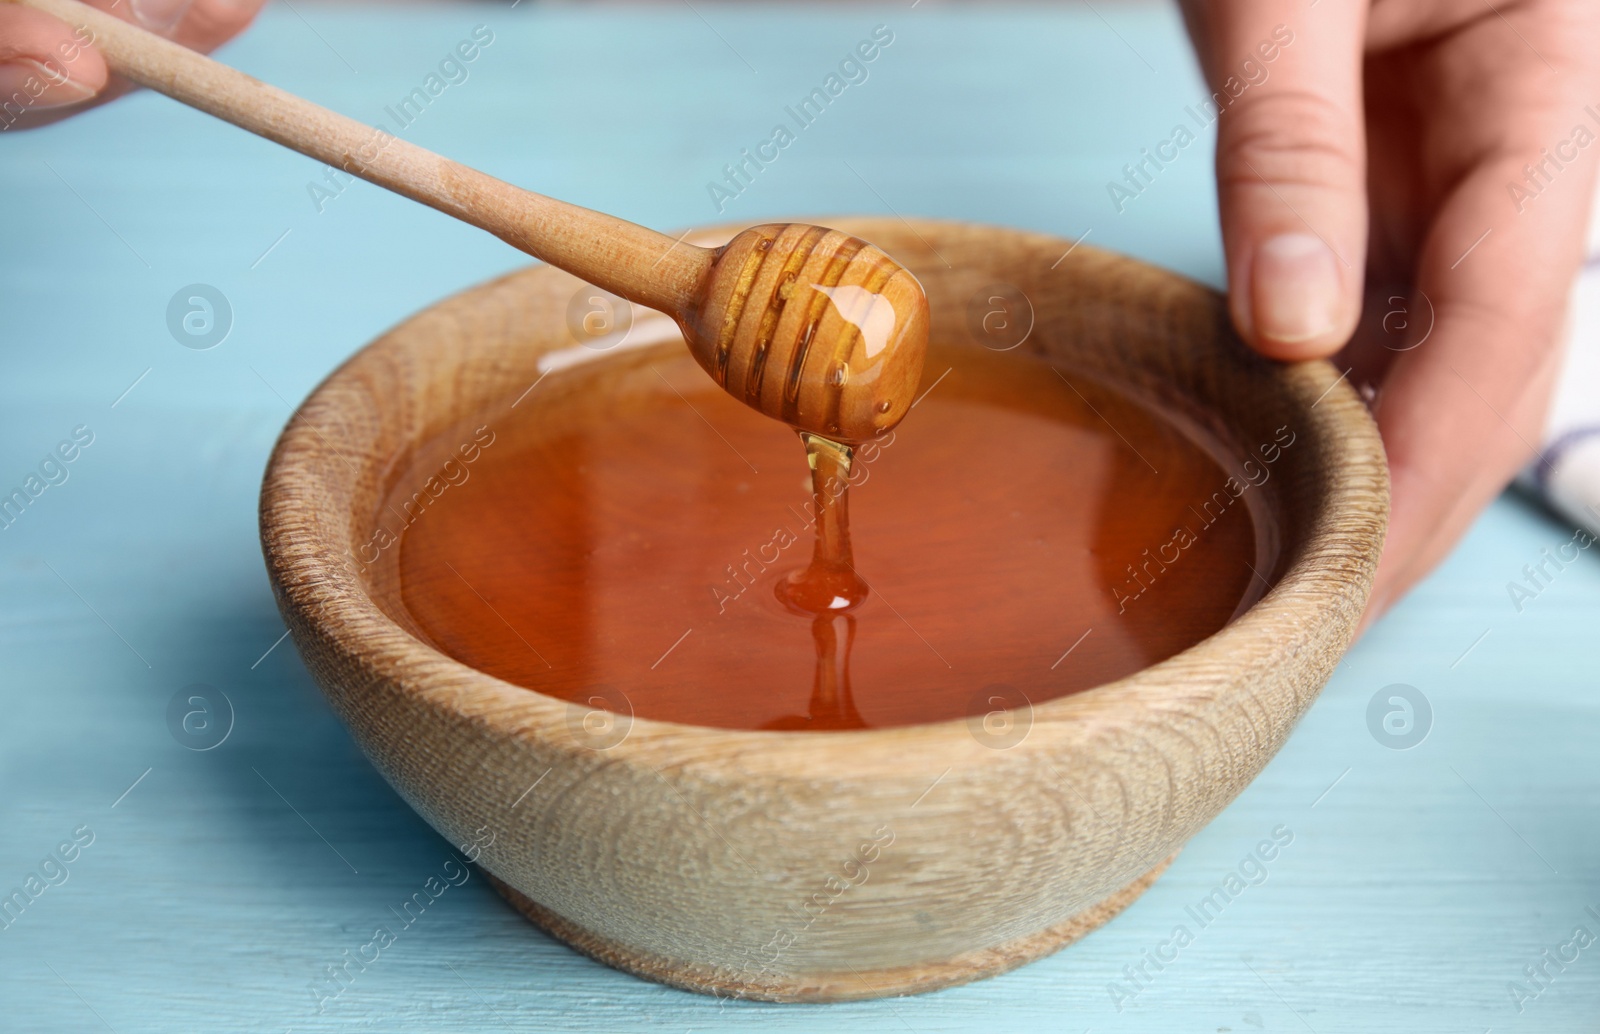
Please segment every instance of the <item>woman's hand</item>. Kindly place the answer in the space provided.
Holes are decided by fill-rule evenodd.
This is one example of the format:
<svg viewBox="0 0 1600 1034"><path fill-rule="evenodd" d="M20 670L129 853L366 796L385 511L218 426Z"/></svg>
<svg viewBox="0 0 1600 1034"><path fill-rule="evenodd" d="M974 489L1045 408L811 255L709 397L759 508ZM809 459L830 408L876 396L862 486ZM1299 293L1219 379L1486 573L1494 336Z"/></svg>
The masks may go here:
<svg viewBox="0 0 1600 1034"><path fill-rule="evenodd" d="M1374 412L1388 452L1393 494L1388 538L1368 613L1370 621L1438 563L1517 470L1534 459L1561 354L1560 341L1570 287L1580 263L1600 152L1600 2L1572 0L1184 0L1186 18L1213 91L1222 86L1280 25L1294 35L1267 68L1268 76L1225 104L1219 123L1217 171L1231 310L1241 336L1265 355L1288 360L1332 356L1357 386L1375 387Z"/></svg>
<svg viewBox="0 0 1600 1034"><path fill-rule="evenodd" d="M0 1L0 133L41 125L118 96L133 86L110 72L90 41L63 22L45 13ZM265 0L93 0L93 5L193 49L208 52L239 33L253 18Z"/></svg>

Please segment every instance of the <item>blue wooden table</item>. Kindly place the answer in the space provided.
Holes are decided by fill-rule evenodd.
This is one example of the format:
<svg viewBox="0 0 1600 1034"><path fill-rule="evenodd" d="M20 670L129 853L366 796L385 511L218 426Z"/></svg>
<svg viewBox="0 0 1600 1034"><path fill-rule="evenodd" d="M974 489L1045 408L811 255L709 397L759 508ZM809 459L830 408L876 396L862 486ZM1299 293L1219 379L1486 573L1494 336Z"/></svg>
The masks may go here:
<svg viewBox="0 0 1600 1034"><path fill-rule="evenodd" d="M1505 585L1572 533L1511 498L1496 503L1445 565L1351 652L1284 752L1127 913L1070 949L999 979L921 997L823 1008L721 1002L645 983L586 960L535 931L475 876L440 899L320 1014L314 989L452 855L360 756L283 637L256 546L255 499L265 458L291 407L344 356L410 312L525 260L495 240L361 183L329 185L315 164L148 94L37 133L0 138L0 352L0 490L29 498L0 534L0 888L25 892L0 904L0 1029L22 1031L620 1030L1201 1031L1581 1031L1600 1027L1600 783L1596 629L1600 622L1600 564L1587 554L1518 612ZM916 213L1038 228L1142 256L1214 282L1221 278L1207 131L1119 214L1105 187L1204 95L1174 13L1164 7L790 9L681 4L628 12L540 7L533 3L370 10L278 5L222 56L239 67L371 123L382 120L481 25L493 40L447 74L402 135L518 183L660 227L844 211ZM833 104L719 209L709 188L880 23L894 39ZM1202 929L1187 911L1278 826L1294 837L1267 871ZM169 300L214 288L212 320L168 321ZM1419 694L1409 749L1402 715L1380 722L1399 683ZM1144 960L1186 923L1194 941L1158 969Z"/></svg>

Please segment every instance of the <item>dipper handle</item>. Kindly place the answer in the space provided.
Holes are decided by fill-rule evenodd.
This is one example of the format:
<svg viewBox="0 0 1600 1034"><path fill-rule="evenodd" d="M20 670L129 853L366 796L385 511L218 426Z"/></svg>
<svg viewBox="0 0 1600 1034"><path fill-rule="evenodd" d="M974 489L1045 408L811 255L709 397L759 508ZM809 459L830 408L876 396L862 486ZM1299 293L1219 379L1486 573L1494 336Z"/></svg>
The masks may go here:
<svg viewBox="0 0 1600 1034"><path fill-rule="evenodd" d="M709 250L675 243L672 238L618 218L518 188L373 127L331 111L76 0L8 0L42 11L86 32L113 72L194 108L490 232L515 247L640 304L674 314L690 303L713 256Z"/></svg>
<svg viewBox="0 0 1600 1034"><path fill-rule="evenodd" d="M865 442L889 430L909 411L925 354L929 321L926 297L915 277L879 249L839 231L801 224L755 226L716 251L686 244L622 219L527 191L302 99L76 0L4 0L43 11L82 31L114 71L145 87L492 233L515 247L629 300L674 316L699 363L729 392L760 412L809 432L844 442Z"/></svg>

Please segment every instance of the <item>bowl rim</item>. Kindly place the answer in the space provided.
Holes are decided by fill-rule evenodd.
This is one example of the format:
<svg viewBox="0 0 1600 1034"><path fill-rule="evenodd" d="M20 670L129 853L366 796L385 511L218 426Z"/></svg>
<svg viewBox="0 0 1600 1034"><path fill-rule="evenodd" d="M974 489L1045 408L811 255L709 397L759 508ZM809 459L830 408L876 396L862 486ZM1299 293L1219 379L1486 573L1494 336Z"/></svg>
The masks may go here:
<svg viewBox="0 0 1600 1034"><path fill-rule="evenodd" d="M1388 507L1388 475L1381 441L1364 403L1330 362L1274 363L1270 377L1324 454L1321 504L1301 547L1263 597L1217 632L1164 660L1113 681L1028 706L1028 730L1012 750L1050 757L1108 735L1140 733L1170 702L1188 711L1228 693L1245 693L1288 663L1316 640L1341 652L1353 638L1381 552ZM274 448L263 482L260 517L264 556L280 607L302 654L330 649L370 681L382 680L422 699L437 712L468 719L494 735L573 752L594 751L568 732L575 703L500 679L454 659L401 627L368 593L366 584L342 559L354 542L350 521L304 511L304 490L351 478L337 468L325 433L354 415L333 405L331 394L347 405L355 395L337 391L410 345L402 339L430 314L549 267L534 264L468 287L414 313L356 352L323 380L297 408ZM973 738L970 717L872 730L771 732L682 724L632 715L622 741L605 748L608 761L735 756L746 769L839 778L902 775L908 756L978 763L991 753ZM1043 233L957 220L840 216L815 220L872 239L872 228L908 228L920 238L959 231L995 234L1020 243L1064 248L1073 242ZM1085 244L1072 253L1220 303L1216 292L1179 274ZM695 227L678 239L700 244L725 240L740 225ZM1324 677L1306 692L1296 689L1295 721L1319 690ZM393 456L360 458L380 478ZM394 402L362 395L375 410Z"/></svg>

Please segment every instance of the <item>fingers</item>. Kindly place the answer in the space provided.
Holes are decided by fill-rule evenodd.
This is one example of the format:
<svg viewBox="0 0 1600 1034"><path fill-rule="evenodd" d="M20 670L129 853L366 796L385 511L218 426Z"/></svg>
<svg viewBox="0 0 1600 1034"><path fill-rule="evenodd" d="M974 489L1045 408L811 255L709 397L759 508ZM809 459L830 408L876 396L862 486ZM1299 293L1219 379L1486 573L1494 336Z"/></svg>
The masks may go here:
<svg viewBox="0 0 1600 1034"><path fill-rule="evenodd" d="M1480 514L1533 455L1523 440L1536 446L1561 365L1562 349L1552 346L1545 350L1543 361L1504 417L1500 431L1476 457L1466 481L1453 486L1441 486L1409 469L1403 483L1396 475L1395 497L1401 514L1398 530L1394 519L1364 625L1380 617L1383 611L1442 561ZM1473 417L1472 405L1454 409L1449 422L1458 430Z"/></svg>
<svg viewBox="0 0 1600 1034"><path fill-rule="evenodd" d="M1232 315L1242 337L1265 355L1288 360L1330 356L1347 341L1358 321L1365 258L1367 217L1361 76L1366 3L1350 1L1314 5L1276 0L1208 4L1195 22L1218 117L1217 174Z"/></svg>
<svg viewBox="0 0 1600 1034"><path fill-rule="evenodd" d="M192 49L208 53L236 35L249 25L266 0L85 0L93 6Z"/></svg>
<svg viewBox="0 0 1600 1034"><path fill-rule="evenodd" d="M1407 591L1449 553L1483 509L1522 467L1534 459L1561 358L1561 349L1550 344L1529 351L1542 356L1541 363L1513 382L1483 387L1456 368L1444 374L1450 381L1435 382L1434 370L1404 368L1380 409L1380 429L1390 444L1392 491L1390 530L1373 595L1376 613ZM1440 329L1443 342L1465 336L1456 316ZM1426 421L1420 432L1416 399L1425 399Z"/></svg>
<svg viewBox="0 0 1600 1034"><path fill-rule="evenodd" d="M130 83L110 73L101 54L69 25L33 9L0 2L0 131L43 125L128 91ZM94 6L197 51L208 52L240 33L253 19L266 0L88 0Z"/></svg>
<svg viewBox="0 0 1600 1034"><path fill-rule="evenodd" d="M248 26L265 4L265 0L180 0L185 6L183 16L169 35L178 43L207 54L235 36Z"/></svg>
<svg viewBox="0 0 1600 1034"><path fill-rule="evenodd" d="M1560 364L1559 332L1569 290L1578 265L1595 174L1593 157L1571 163L1532 205L1519 212L1509 198L1506 184L1523 180L1515 146L1503 157L1491 157L1468 175L1446 201L1427 238L1418 272L1418 287L1437 311L1437 323L1427 343L1398 357L1384 385L1376 413L1388 453L1393 489L1388 537L1373 593L1373 617L1424 575L1453 547L1478 513L1537 452L1549 398ZM1559 114L1532 115L1523 110L1515 116L1527 128L1506 131L1505 139L1553 140L1571 131L1571 120ZM1538 144L1527 149L1537 158Z"/></svg>
<svg viewBox="0 0 1600 1034"><path fill-rule="evenodd" d="M1560 363L1559 339L1572 281L1579 265L1600 156L1592 98L1600 86L1595 63L1568 40L1593 40L1600 24L1595 12L1584 6L1581 33L1518 13L1521 28L1513 33L1491 15L1455 34L1471 60L1438 63L1418 81L1440 91L1430 135L1436 168L1449 187L1424 238L1416 272L1416 287L1438 316L1430 338L1396 360L1380 394L1376 414L1389 456L1393 492L1389 532L1369 611L1374 616L1430 570L1455 544L1481 509L1523 465L1535 459L1549 397Z"/></svg>
<svg viewBox="0 0 1600 1034"><path fill-rule="evenodd" d="M108 75L104 60L67 25L41 12L6 4L0 5L0 125L8 128L29 113L85 102L105 87Z"/></svg>

